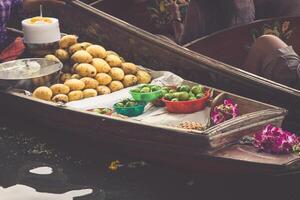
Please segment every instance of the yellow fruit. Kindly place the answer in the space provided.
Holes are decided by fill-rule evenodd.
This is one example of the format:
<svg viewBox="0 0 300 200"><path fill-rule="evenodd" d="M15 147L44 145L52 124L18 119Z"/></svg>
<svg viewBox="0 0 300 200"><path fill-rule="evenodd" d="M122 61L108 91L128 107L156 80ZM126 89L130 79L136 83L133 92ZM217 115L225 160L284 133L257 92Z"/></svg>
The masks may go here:
<svg viewBox="0 0 300 200"><path fill-rule="evenodd" d="M107 52L106 52L105 48L99 45L90 45L90 46L86 48L86 51L91 54L94 58L105 58L107 56Z"/></svg>
<svg viewBox="0 0 300 200"><path fill-rule="evenodd" d="M68 86L69 87L71 91L77 90L81 90L84 89L85 85L86 84L82 81L77 79L70 79L68 80L64 83L64 84Z"/></svg>
<svg viewBox="0 0 300 200"><path fill-rule="evenodd" d="M123 80L124 76L124 71L120 68L115 67L111 69L109 73L109 74L112 78L114 80L119 80L119 81Z"/></svg>
<svg viewBox="0 0 300 200"><path fill-rule="evenodd" d="M152 78L151 77L151 76L148 72L140 70L136 72L138 73L136 74L138 81L139 84L146 84L150 83Z"/></svg>
<svg viewBox="0 0 300 200"><path fill-rule="evenodd" d="M113 55L115 54L109 54L111 55L107 55L107 57L105 59L110 66L113 67L121 67L122 61L119 56Z"/></svg>
<svg viewBox="0 0 300 200"><path fill-rule="evenodd" d="M92 78L88 77L83 77L85 78L79 79L85 83L85 89L94 89L99 85L98 81Z"/></svg>
<svg viewBox="0 0 300 200"><path fill-rule="evenodd" d="M83 94L84 98L88 98L97 96L98 93L97 92L95 89L85 89L84 91L83 89Z"/></svg>
<svg viewBox="0 0 300 200"><path fill-rule="evenodd" d="M73 74L71 77L71 79L81 79L82 77L78 74Z"/></svg>
<svg viewBox="0 0 300 200"><path fill-rule="evenodd" d="M55 84L50 87L50 88L52 91L53 95L62 94L68 94L70 92L70 88L66 85L62 84Z"/></svg>
<svg viewBox="0 0 300 200"><path fill-rule="evenodd" d="M48 101L50 101L53 94L51 89L47 87L43 86L36 88L33 93L33 97Z"/></svg>
<svg viewBox="0 0 300 200"><path fill-rule="evenodd" d="M63 36L59 42L59 44L60 48L65 49L69 48L72 45L76 44L77 42L78 37L74 35L65 35L67 36Z"/></svg>
<svg viewBox="0 0 300 200"><path fill-rule="evenodd" d="M59 49L55 51L55 56L61 61L67 61L69 59L69 55L67 51L63 49Z"/></svg>
<svg viewBox="0 0 300 200"><path fill-rule="evenodd" d="M96 79L99 83L101 85L108 85L112 80L111 76L107 75L109 74L103 73L98 73L95 78L96 78Z"/></svg>
<svg viewBox="0 0 300 200"><path fill-rule="evenodd" d="M111 68L106 61L100 58L95 58L93 59L91 64L95 67L98 73L108 73L111 69Z"/></svg>
<svg viewBox="0 0 300 200"><path fill-rule="evenodd" d="M65 94L58 94L56 95L52 98L53 103L54 102L58 102L67 103L69 101L69 97Z"/></svg>
<svg viewBox="0 0 300 200"><path fill-rule="evenodd" d="M96 90L97 90L98 94L101 95L110 94L111 92L110 88L106 86L101 86L103 85L99 86L98 86Z"/></svg>
<svg viewBox="0 0 300 200"><path fill-rule="evenodd" d="M92 58L93 58L87 51L83 50L80 50L76 52L71 56L72 61L75 63L88 63L92 62Z"/></svg>
<svg viewBox="0 0 300 200"><path fill-rule="evenodd" d="M125 75L125 76L122 82L125 88L126 87L132 86L137 84L137 77L133 75L129 74L130 75Z"/></svg>
<svg viewBox="0 0 300 200"><path fill-rule="evenodd" d="M60 61L55 55L49 54L45 56L46 60L58 62L60 62Z"/></svg>
<svg viewBox="0 0 300 200"><path fill-rule="evenodd" d="M133 75L137 73L137 66L135 64L127 62L123 63L122 63L121 67L123 70L125 74L133 74Z"/></svg>
<svg viewBox="0 0 300 200"><path fill-rule="evenodd" d="M123 84L119 81L112 81L109 85L109 87L112 93L113 92L120 90L124 88Z"/></svg>
<svg viewBox="0 0 300 200"><path fill-rule="evenodd" d="M76 73L83 77L95 77L97 73L96 69L93 65L85 63L82 63L78 65L78 67L77 65L75 69Z"/></svg>
<svg viewBox="0 0 300 200"><path fill-rule="evenodd" d="M74 101L78 100L83 99L83 92L81 91L71 91L68 95L69 101Z"/></svg>
<svg viewBox="0 0 300 200"><path fill-rule="evenodd" d="M73 76L69 73L65 73L61 75L60 78L60 82L64 83L65 81L71 79L71 76Z"/></svg>

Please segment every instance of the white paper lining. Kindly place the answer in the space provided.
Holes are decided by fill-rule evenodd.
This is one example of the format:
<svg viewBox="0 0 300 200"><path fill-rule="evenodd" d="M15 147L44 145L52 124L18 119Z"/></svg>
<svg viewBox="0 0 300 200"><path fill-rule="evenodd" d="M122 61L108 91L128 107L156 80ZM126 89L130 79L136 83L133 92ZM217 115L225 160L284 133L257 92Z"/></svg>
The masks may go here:
<svg viewBox="0 0 300 200"><path fill-rule="evenodd" d="M189 121L198 122L205 126L209 118L210 108L206 107L204 110L189 114L176 114L170 113L164 108L160 107L156 107L151 104L147 104L145 108L145 112L140 116L128 118L133 120L145 122L151 124L173 126L178 126L181 122L185 121ZM138 86L134 86L132 87L126 88L116 92L106 95L98 96L77 101L70 102L65 105L70 107L79 109L88 110L98 108L113 108L114 104L123 100L127 98L131 98L129 90ZM159 85L161 86L166 85L164 86L178 85L182 84L183 80L182 78L170 72L162 71L151 71L151 74L154 79L152 80L151 84Z"/></svg>

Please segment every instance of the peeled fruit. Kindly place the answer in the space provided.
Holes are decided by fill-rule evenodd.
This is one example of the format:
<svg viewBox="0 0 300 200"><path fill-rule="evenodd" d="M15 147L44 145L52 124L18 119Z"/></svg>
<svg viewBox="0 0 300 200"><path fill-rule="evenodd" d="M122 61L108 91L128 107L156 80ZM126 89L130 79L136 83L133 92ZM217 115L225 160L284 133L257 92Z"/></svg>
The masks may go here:
<svg viewBox="0 0 300 200"><path fill-rule="evenodd" d="M67 103L69 101L69 97L65 94L58 94L56 95L52 98L53 103L54 102L58 102Z"/></svg>
<svg viewBox="0 0 300 200"><path fill-rule="evenodd" d="M95 77L97 73L96 69L93 65L85 63L82 63L78 65L78 67L77 65L75 69L76 73L83 77Z"/></svg>
<svg viewBox="0 0 300 200"><path fill-rule="evenodd" d="M136 72L138 73L136 74L138 81L139 84L147 84L151 82L151 76L148 72L140 70Z"/></svg>
<svg viewBox="0 0 300 200"><path fill-rule="evenodd" d="M63 36L59 42L59 44L60 48L64 49L68 48L72 45L76 44L77 42L78 37L75 35L65 35L67 36Z"/></svg>
<svg viewBox="0 0 300 200"><path fill-rule="evenodd" d="M137 66L135 64L127 62L121 64L121 68L122 68L125 74L134 74L132 75L136 74L137 70Z"/></svg>
<svg viewBox="0 0 300 200"><path fill-rule="evenodd" d="M88 77L84 77L84 78L79 79L85 83L85 89L93 89L97 88L98 84L99 85L98 81L92 78Z"/></svg>
<svg viewBox="0 0 300 200"><path fill-rule="evenodd" d="M106 86L98 86L96 90L97 90L98 94L101 95L110 94L111 92L110 88Z"/></svg>
<svg viewBox="0 0 300 200"><path fill-rule="evenodd" d="M77 79L70 79L68 80L64 83L64 84L68 86L69 87L71 91L77 90L81 90L84 89L85 85L86 84L82 81Z"/></svg>
<svg viewBox="0 0 300 200"><path fill-rule="evenodd" d="M60 61L55 55L49 54L45 56L46 60L58 62L60 62Z"/></svg>
<svg viewBox="0 0 300 200"><path fill-rule="evenodd" d="M69 101L74 101L78 100L83 99L84 95L83 97L83 92L81 91L71 91L68 95Z"/></svg>
<svg viewBox="0 0 300 200"><path fill-rule="evenodd" d="M76 52L71 56L72 61L75 63L88 63L92 62L93 57L86 51L84 50L80 50Z"/></svg>
<svg viewBox="0 0 300 200"><path fill-rule="evenodd" d="M110 87L112 93L113 92L120 90L124 88L123 84L119 81L113 81L109 84L109 89Z"/></svg>
<svg viewBox="0 0 300 200"><path fill-rule="evenodd" d="M112 77L105 73L98 73L95 78L96 78L96 79L99 83L101 85L109 85L107 84L111 83L112 79Z"/></svg>
<svg viewBox="0 0 300 200"><path fill-rule="evenodd" d="M120 81L123 80L124 76L124 71L122 69L115 67L111 69L109 73L109 75L113 78L111 79L116 80Z"/></svg>
<svg viewBox="0 0 300 200"><path fill-rule="evenodd" d="M122 61L119 56L113 55L115 54L109 54L111 55L107 55L107 57L105 59L110 66L113 67L120 67L122 63Z"/></svg>
<svg viewBox="0 0 300 200"><path fill-rule="evenodd" d="M132 86L137 84L137 77L133 75L125 75L123 80L122 82L125 87L127 87Z"/></svg>
<svg viewBox="0 0 300 200"><path fill-rule="evenodd" d="M69 55L67 51L63 49L57 49L55 52L55 56L61 61L67 61L69 59Z"/></svg>
<svg viewBox="0 0 300 200"><path fill-rule="evenodd" d="M43 86L36 88L33 93L33 97L35 97L43 100L50 101L53 94L51 89L47 87Z"/></svg>
<svg viewBox="0 0 300 200"><path fill-rule="evenodd" d="M107 52L106 52L105 48L99 45L90 45L90 46L86 48L86 51L90 54L95 58L105 58L107 56Z"/></svg>
<svg viewBox="0 0 300 200"><path fill-rule="evenodd" d="M88 98L97 96L98 93L97 92L95 89L86 89L84 90L83 91L83 96L84 98Z"/></svg>
<svg viewBox="0 0 300 200"><path fill-rule="evenodd" d="M50 88L52 91L53 95L62 94L68 94L70 90L70 89L67 85L61 84L55 84L50 87Z"/></svg>
<svg viewBox="0 0 300 200"><path fill-rule="evenodd" d="M93 59L91 64L95 67L98 73L108 73L111 69L111 68L108 63L104 60L100 58L95 58Z"/></svg>

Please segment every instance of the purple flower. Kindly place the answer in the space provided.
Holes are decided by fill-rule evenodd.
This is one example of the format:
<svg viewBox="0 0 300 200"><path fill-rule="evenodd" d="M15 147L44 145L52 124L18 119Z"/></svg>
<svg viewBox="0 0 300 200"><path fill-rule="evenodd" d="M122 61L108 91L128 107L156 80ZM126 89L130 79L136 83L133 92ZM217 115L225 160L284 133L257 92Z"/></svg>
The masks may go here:
<svg viewBox="0 0 300 200"><path fill-rule="evenodd" d="M239 115L238 111L237 104L233 104L235 103L230 99L225 99L223 103L223 104L220 105L213 108L213 110L211 114L211 118L214 124L219 124L229 119L237 117Z"/></svg>
<svg viewBox="0 0 300 200"><path fill-rule="evenodd" d="M269 124L262 130L254 134L254 140L253 144L256 148L260 150L268 153L281 154L286 154L292 152L295 145L299 145L299 137L294 134L287 131L285 131L278 127L272 126L274 125Z"/></svg>

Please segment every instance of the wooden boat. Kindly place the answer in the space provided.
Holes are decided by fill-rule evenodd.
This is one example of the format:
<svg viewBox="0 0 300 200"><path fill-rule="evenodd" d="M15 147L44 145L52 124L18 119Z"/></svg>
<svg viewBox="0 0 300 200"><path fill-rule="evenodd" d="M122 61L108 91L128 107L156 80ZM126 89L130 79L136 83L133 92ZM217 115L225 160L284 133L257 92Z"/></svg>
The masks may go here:
<svg viewBox="0 0 300 200"><path fill-rule="evenodd" d="M292 45L295 51L299 54L300 52L300 45L298 36L300 23L300 17L286 17L284 18L279 18L260 20L249 24L220 31L204 37L200 38L185 45L186 48L210 57L216 60L223 62L225 67L229 69L233 66L236 70L240 70L243 73L242 67L246 58L248 50L251 45L254 41L255 34L259 33L261 35L262 30L273 32L279 25L280 30L285 22L289 23L289 27L287 31L289 38L282 38L288 45ZM265 97L269 98L269 102L273 102L281 105L290 110L290 116L296 124L300 118L300 112L298 104L300 103L300 90L283 85L249 73L249 76L258 83L260 82L263 87L271 87L273 95L269 92L264 95ZM291 124L291 126L297 127L296 130L299 130L299 126ZM280 37L283 37L281 33Z"/></svg>
<svg viewBox="0 0 300 200"><path fill-rule="evenodd" d="M252 134L267 124L281 125L286 114L286 110L229 93L225 93L227 97L232 99L240 106L241 116L212 127L203 132L195 131L188 131L174 127L146 124L127 119L122 119L93 113L68 107L64 107L51 102L47 102L16 92L0 92L2 113L8 113L16 118L65 132L72 134L80 135L84 138L93 138L101 143L112 144L113 148L142 159L164 163L170 166L183 168L198 173L208 172L217 173L265 173L270 174L298 170L300 162L298 155L274 155L257 152L253 146L242 145L238 141L243 136ZM166 69L172 69L173 64L178 67L178 62L190 67L199 65L186 50L173 48L147 33L139 30L118 20L74 0L68 7L62 10L52 10L58 16L62 24L62 31L68 33L78 33L80 37L89 41L100 42L105 46L118 52L128 60L156 69L160 69L161 65L154 65L162 62ZM215 96L224 91L215 89ZM197 74L201 68L205 72L205 67L197 67ZM200 83L209 84L204 78ZM71 15L79 11L82 15Z"/></svg>
<svg viewBox="0 0 300 200"><path fill-rule="evenodd" d="M151 66L156 69L165 69L179 74L187 79L195 81L204 81L215 87L261 101L284 107L290 111L283 126L298 132L300 129L300 124L296 122L300 121L300 110L298 106L300 99L300 91L253 74L245 71L239 68L246 55L244 50L253 40L251 32L254 29L260 30L266 23L273 25L275 21L280 23L286 20L291 21L291 26L298 27L299 17L294 17L278 19L261 20L241 27L227 29L196 40L186 45L182 48L161 38L144 31L145 30L155 34L163 34L168 35L167 30L159 29L152 23L147 12L145 4L134 4L132 0L121 1L117 0L83 0L74 3L86 9L95 11L95 7L102 16L102 11L114 16L108 16L110 21L118 27L136 35L143 39L143 50L139 49L141 54L127 55L141 62L149 60ZM162 53L159 56L160 63L155 59L151 61L149 59L154 52L145 47L149 45L156 46L169 51L166 54ZM297 38L298 30L297 28L290 41L294 43L296 51L298 50ZM126 50L119 48L122 53L126 53ZM180 55L180 59L175 59L176 55ZM104 32L94 27L97 31ZM185 48L192 50L188 52ZM135 12L129 12L130 9ZM155 48L155 51L161 51ZM99 22L94 23L99 25ZM133 43L137 42L135 39Z"/></svg>

